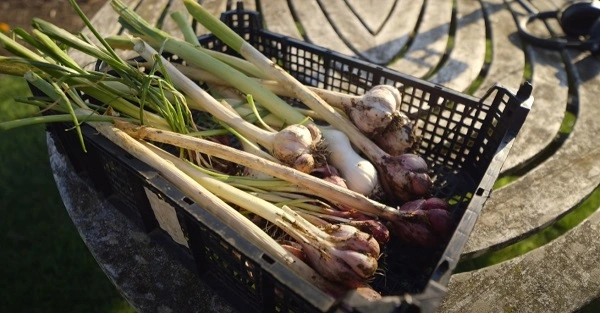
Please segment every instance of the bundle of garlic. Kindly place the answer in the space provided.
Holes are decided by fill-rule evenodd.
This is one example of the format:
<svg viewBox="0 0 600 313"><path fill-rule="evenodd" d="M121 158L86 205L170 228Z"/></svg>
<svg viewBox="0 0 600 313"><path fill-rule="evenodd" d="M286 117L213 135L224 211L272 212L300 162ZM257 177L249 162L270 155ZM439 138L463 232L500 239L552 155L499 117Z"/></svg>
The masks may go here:
<svg viewBox="0 0 600 313"><path fill-rule="evenodd" d="M295 272L330 293L339 295L344 289L363 287L377 270L381 247L394 239L422 246L433 246L445 239L451 227L450 211L443 200L429 198L432 182L426 162L414 152L419 139L411 120L399 111L402 98L397 89L389 86L375 86L361 96L346 95L308 87L300 83L208 13L194 0L183 0L191 15L247 60L238 59L199 47L192 36L186 36L190 42L178 39L150 25L119 0L112 0L111 4L134 37L95 38L102 44L96 45L86 38L78 37L42 20L35 19L33 35L19 29L14 35L36 48L36 53L0 32L0 42L17 57L0 57L0 72L23 76L49 98L29 101L59 114L1 123L0 130L34 123L73 122L77 131L84 120L112 141L155 168L173 184L282 263L289 265ZM87 53L106 64L106 71L88 71L77 65L64 50L65 46ZM217 90L204 90L198 82L229 86L233 95L242 94L239 105L232 105L233 101L216 97ZM284 238L272 238L251 219L245 218L249 211L285 233ZM131 49L141 56L134 62L123 60L113 51L115 47ZM218 127L207 129L193 115L200 110ZM249 170L266 175L266 179L231 177ZM160 52L169 52L186 61L188 66L171 63ZM298 100L310 109L299 109L284 100L291 97ZM157 143L180 151L177 156L158 148ZM88 19L79 11L89 29L94 29ZM232 137L240 141L241 149L232 144ZM280 242L295 243L297 251Z"/></svg>

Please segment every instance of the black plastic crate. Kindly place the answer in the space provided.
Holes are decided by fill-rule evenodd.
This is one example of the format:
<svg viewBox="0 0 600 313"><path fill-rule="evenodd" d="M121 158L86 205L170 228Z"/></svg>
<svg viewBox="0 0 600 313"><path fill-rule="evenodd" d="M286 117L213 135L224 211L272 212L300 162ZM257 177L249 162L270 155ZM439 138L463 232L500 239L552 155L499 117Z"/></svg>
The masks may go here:
<svg viewBox="0 0 600 313"><path fill-rule="evenodd" d="M304 83L318 87L353 94L362 94L373 85L384 84L396 86L403 94L401 110L416 120L423 137L418 153L425 158L435 179L434 195L451 201L455 226L453 236L438 247L427 249L392 243L384 248L380 266L384 275L377 275L371 285L385 297L381 301L368 302L352 292L342 299L334 299L298 277L185 196L152 169L99 135L89 126L83 126L86 144L90 152L84 154L73 132L64 132L65 126L57 125L48 128L66 147L70 160L81 175L86 175L103 194L147 232L162 234L170 240L160 240L180 254L185 265L190 258L199 276L244 312L430 312L435 310L445 294L448 281L475 222L489 194L515 138L526 118L532 102L530 84L524 84L516 94L496 85L481 99L322 48L264 30L259 13L245 10L239 5L237 9L223 14L221 19L262 52ZM236 54L213 35L200 37L201 44L210 49ZM176 229L165 227L165 223L174 224ZM160 216L157 211L166 212L168 216Z"/></svg>

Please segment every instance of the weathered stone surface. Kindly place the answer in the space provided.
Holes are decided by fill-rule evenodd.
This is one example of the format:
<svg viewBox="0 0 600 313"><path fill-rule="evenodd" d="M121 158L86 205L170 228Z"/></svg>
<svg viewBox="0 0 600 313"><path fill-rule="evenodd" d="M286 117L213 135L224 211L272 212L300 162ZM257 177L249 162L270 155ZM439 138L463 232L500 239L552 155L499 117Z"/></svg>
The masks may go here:
<svg viewBox="0 0 600 313"><path fill-rule="evenodd" d="M287 2L291 4L291 9L296 15L298 24L304 31L303 37L310 42L347 55L356 55L354 51L340 38L336 35L336 31L333 26L329 23L327 17L321 9L317 1L292 0ZM266 16L264 18L269 19Z"/></svg>
<svg viewBox="0 0 600 313"><path fill-rule="evenodd" d="M569 55L573 61L577 75L589 78L585 81L580 81L578 88L579 114L575 125L571 134L558 151L541 164L517 181L493 193L486 205L465 249L465 253L476 255L480 254L491 248L498 248L507 245L535 232L557 220L585 199L600 184L600 151L596 143L597 134L600 133L600 123L597 117L600 113L597 99L600 89L600 63L588 55L575 52ZM538 118L533 114L532 119Z"/></svg>
<svg viewBox="0 0 600 313"><path fill-rule="evenodd" d="M270 17L265 20L266 28L273 32L294 38L301 40L303 39L298 27L295 23L292 11L286 2L280 1L269 1L265 3L262 3L261 9L262 15Z"/></svg>
<svg viewBox="0 0 600 313"><path fill-rule="evenodd" d="M597 263L600 258L600 245L595 244L600 234L600 210L582 223L575 229L570 231L562 237L524 255L484 269L466 273L456 274L451 277L448 294L440 308L439 313L462 312L575 312L591 301L600 297L600 268Z"/></svg>
<svg viewBox="0 0 600 313"><path fill-rule="evenodd" d="M484 1L484 7L489 17L491 29L492 55L487 74L475 94L479 97L483 96L492 85L499 84L516 92L523 79L524 72L527 64L533 68L533 77L530 79L534 86L534 93L535 103L514 144L510 154L505 163L502 171L508 171L529 161L554 140L562 122L566 108L568 94L566 88L555 87L567 83L566 71L560 53L526 46L520 40L514 19L522 16L526 11L516 2L507 2L500 0Z"/></svg>
<svg viewBox="0 0 600 313"><path fill-rule="evenodd" d="M415 35L413 41L403 57L394 60L386 66L403 73L409 73L416 77L423 78L439 65L445 53L449 38L450 21L452 17L452 1L442 1L433 6L429 5L425 6L422 20L419 26L419 30Z"/></svg>
<svg viewBox="0 0 600 313"><path fill-rule="evenodd" d="M481 3L477 1L462 1L457 3L456 22L456 33L454 39L454 46L452 50L448 52L450 55L446 63L429 80L433 82L458 91L465 91L479 75L484 64L486 47L486 27Z"/></svg>

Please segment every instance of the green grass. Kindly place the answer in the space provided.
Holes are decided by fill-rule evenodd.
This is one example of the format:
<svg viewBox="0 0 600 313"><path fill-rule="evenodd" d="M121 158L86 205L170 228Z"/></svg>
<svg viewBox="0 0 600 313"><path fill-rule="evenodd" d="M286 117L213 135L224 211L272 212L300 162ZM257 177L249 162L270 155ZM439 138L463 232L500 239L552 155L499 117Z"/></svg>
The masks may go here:
<svg viewBox="0 0 600 313"><path fill-rule="evenodd" d="M46 147L44 126L39 125L0 133L0 209L2 216L0 223L0 287L2 291L0 298L0 312L134 312L127 302L123 299L98 266L79 236L63 205L52 176ZM13 97L24 97L30 92L23 79L9 77L0 77L0 121L13 119L34 113L36 108L13 103Z"/></svg>

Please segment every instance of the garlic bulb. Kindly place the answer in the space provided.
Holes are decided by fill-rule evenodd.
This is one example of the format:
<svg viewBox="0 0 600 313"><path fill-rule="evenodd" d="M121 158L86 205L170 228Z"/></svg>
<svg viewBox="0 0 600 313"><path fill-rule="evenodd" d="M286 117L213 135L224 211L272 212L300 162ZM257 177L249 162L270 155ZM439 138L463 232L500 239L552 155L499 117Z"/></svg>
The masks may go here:
<svg viewBox="0 0 600 313"><path fill-rule="evenodd" d="M373 138L374 142L384 151L391 155L400 155L406 153L414 153L418 147L421 137L421 136L417 134L413 122L405 114L398 111L394 115L392 120L383 132Z"/></svg>
<svg viewBox="0 0 600 313"><path fill-rule="evenodd" d="M354 101L351 105L344 107L349 118L358 129L369 137L372 138L386 129L393 119L394 112L396 112L399 104L400 95L397 89L391 86L385 85L376 85L366 92L360 100Z"/></svg>
<svg viewBox="0 0 600 313"><path fill-rule="evenodd" d="M322 158L316 154L322 153L322 149L321 134L319 129L311 125L307 126L295 124L288 126L276 134L273 141L273 156L284 163L289 165L296 169L305 173L309 173L320 163Z"/></svg>
<svg viewBox="0 0 600 313"><path fill-rule="evenodd" d="M351 190L362 194L366 196L370 196L379 184L378 179L377 171L373 164L359 155L353 148L347 136L342 132L330 127L322 127L321 130L326 141L329 154L329 163L336 168L344 179L347 187Z"/></svg>

